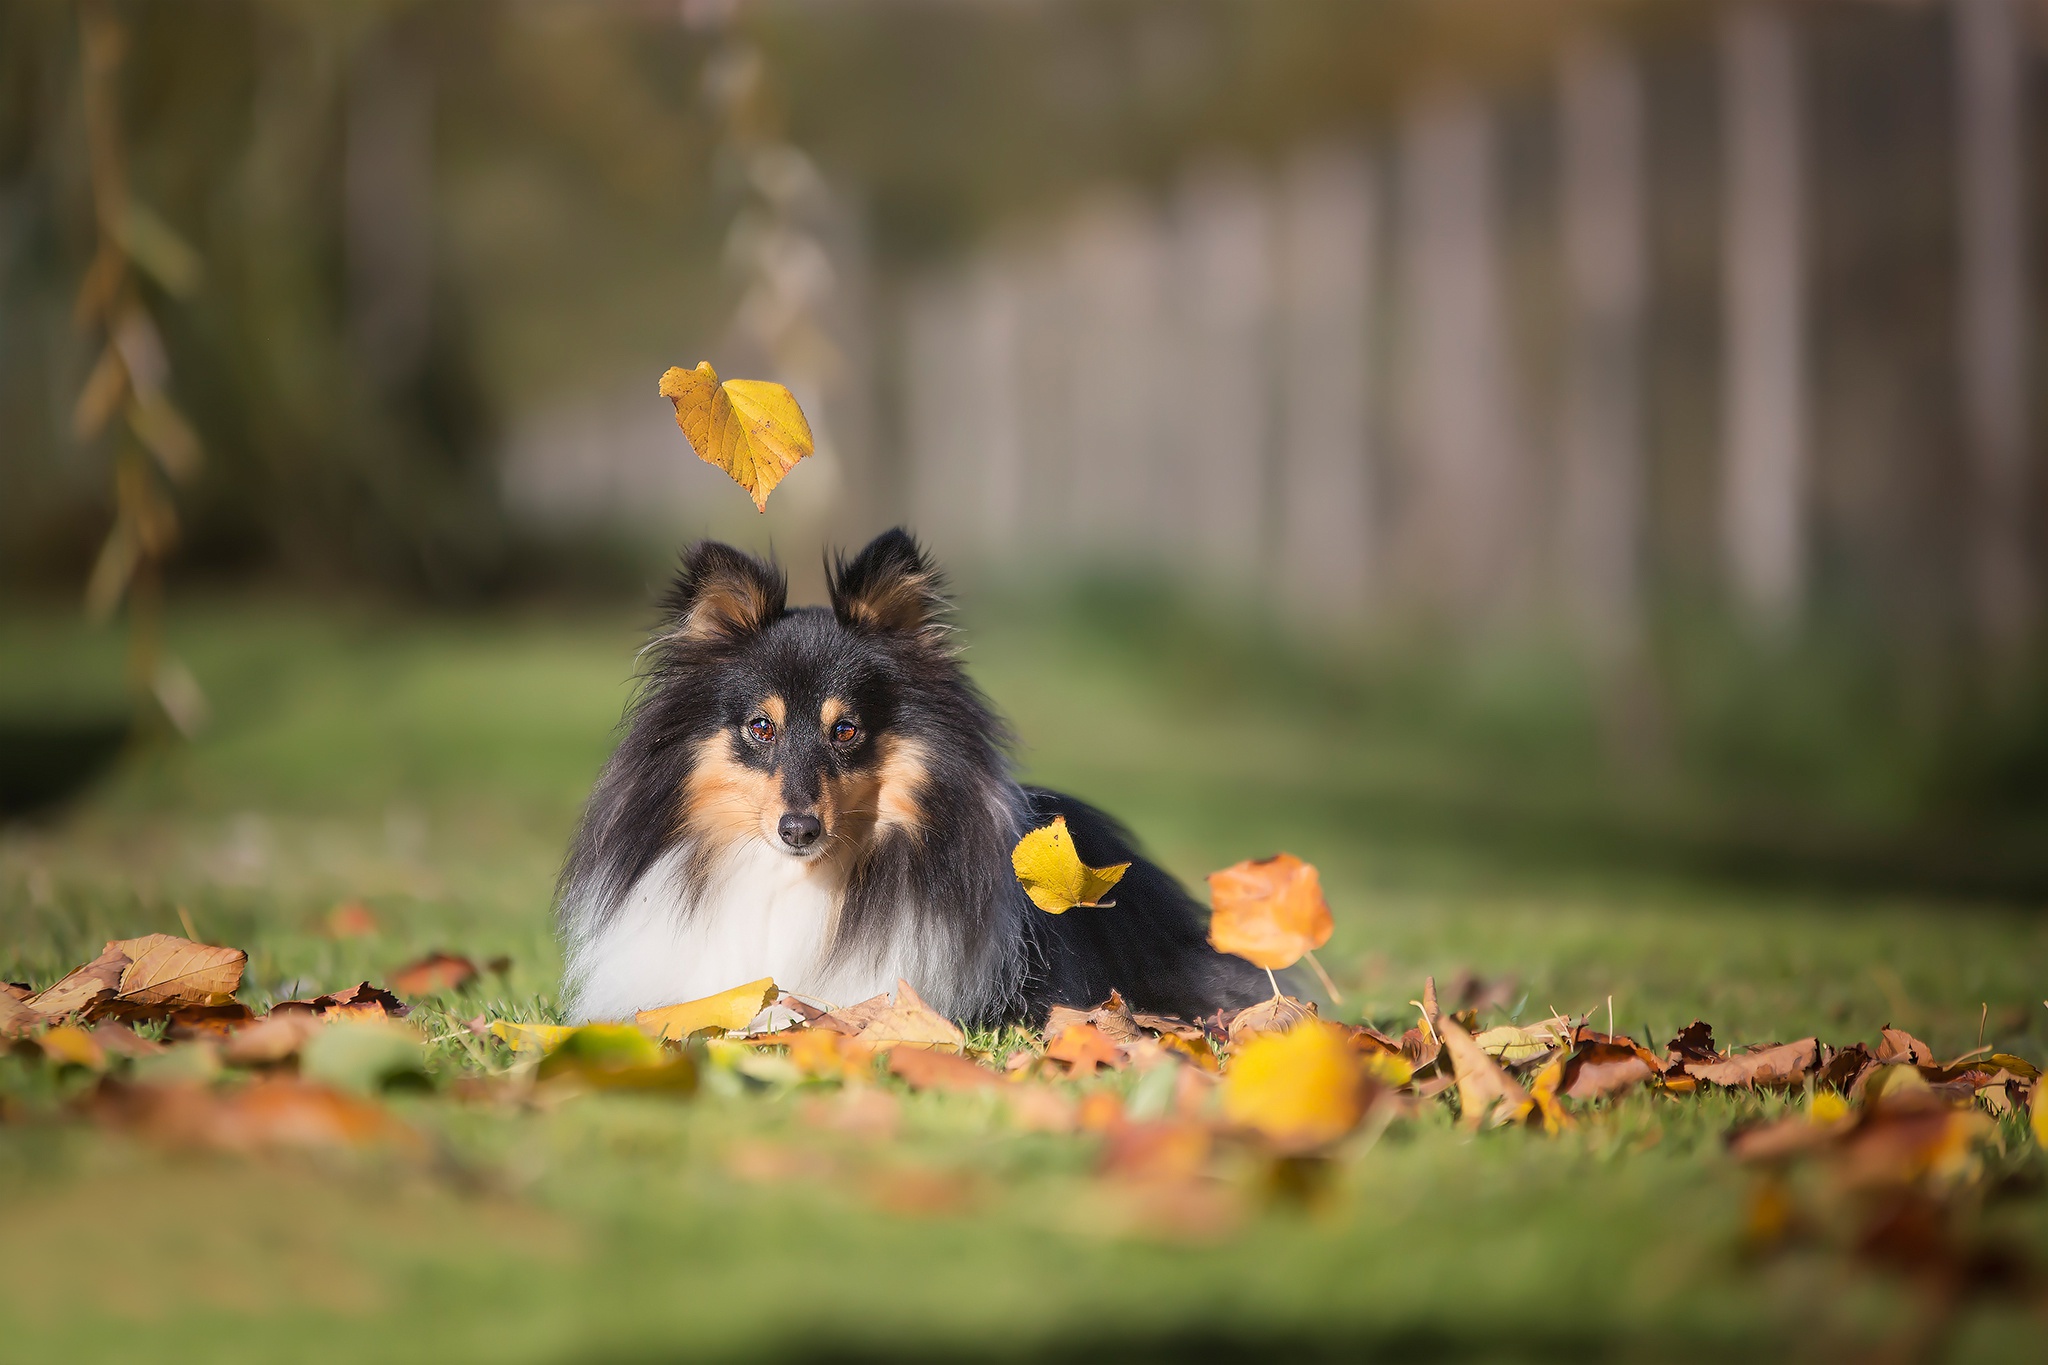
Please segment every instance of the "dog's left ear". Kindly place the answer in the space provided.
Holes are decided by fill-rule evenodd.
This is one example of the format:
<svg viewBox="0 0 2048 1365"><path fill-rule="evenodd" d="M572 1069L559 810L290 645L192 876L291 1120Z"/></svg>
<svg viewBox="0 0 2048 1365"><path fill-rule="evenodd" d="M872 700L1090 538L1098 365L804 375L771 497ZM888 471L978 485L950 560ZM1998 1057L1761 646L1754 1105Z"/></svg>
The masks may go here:
<svg viewBox="0 0 2048 1365"><path fill-rule="evenodd" d="M913 538L900 527L881 534L850 560L837 556L828 567L828 583L833 610L841 623L852 629L873 633L907 636L928 647L939 647L950 630L942 576Z"/></svg>

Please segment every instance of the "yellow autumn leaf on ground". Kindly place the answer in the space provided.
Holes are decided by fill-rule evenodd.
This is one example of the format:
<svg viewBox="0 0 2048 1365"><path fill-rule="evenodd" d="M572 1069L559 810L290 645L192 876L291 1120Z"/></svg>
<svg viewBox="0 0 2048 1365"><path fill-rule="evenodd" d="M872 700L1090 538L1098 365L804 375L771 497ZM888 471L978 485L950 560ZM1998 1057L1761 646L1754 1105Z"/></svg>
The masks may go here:
<svg viewBox="0 0 2048 1365"><path fill-rule="evenodd" d="M1218 951L1233 954L1271 971L1290 967L1306 953L1326 943L1334 929L1331 914L1322 893L1316 868L1291 854L1282 853L1266 859L1242 862L1208 876L1213 908L1209 941Z"/></svg>
<svg viewBox="0 0 2048 1365"><path fill-rule="evenodd" d="M1076 907L1105 908L1101 898L1118 882L1131 864L1127 863L1092 869L1081 861L1063 816L1055 816L1051 825L1027 833L1013 849L1013 870L1034 904L1048 913L1059 914Z"/></svg>
<svg viewBox="0 0 2048 1365"><path fill-rule="evenodd" d="M712 996L656 1009L640 1011L634 1021L642 1031L655 1038L681 1041L697 1033L713 1029L723 1032L741 1031L764 1008L773 1002L779 992L772 978L763 978Z"/></svg>
<svg viewBox="0 0 2048 1365"><path fill-rule="evenodd" d="M1259 1034L1238 1049L1222 1084L1224 1114L1235 1124L1254 1129L1281 1147L1303 1151L1338 1139L1355 1127L1368 1108L1373 1088L1362 1061L1341 1028L1310 1017L1284 1033Z"/></svg>
<svg viewBox="0 0 2048 1365"><path fill-rule="evenodd" d="M659 392L675 405L676 421L700 459L724 470L749 493L760 511L783 476L814 449L813 435L791 391L781 384L752 380L721 380L709 362L700 362L693 371L671 366L661 378Z"/></svg>
<svg viewBox="0 0 2048 1365"><path fill-rule="evenodd" d="M490 1024L490 1032L510 1045L516 1055L549 1051L575 1030L573 1026L522 1023L500 1020Z"/></svg>

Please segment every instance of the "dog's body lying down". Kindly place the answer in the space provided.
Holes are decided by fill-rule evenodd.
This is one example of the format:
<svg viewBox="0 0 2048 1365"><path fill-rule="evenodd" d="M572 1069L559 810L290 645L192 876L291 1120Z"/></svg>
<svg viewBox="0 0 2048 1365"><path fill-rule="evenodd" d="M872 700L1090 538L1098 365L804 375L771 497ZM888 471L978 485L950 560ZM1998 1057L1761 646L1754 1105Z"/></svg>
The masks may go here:
<svg viewBox="0 0 2048 1365"><path fill-rule="evenodd" d="M812 1001L847 1005L908 982L937 1010L970 1023L1039 1022L1052 1004L1093 1005L1119 989L1135 1008L1193 1018L1246 1005L1270 993L1263 971L1207 946L1199 909L1169 875L1140 856L1127 832L1106 816L1067 796L1021 787L1009 776L1003 727L946 647L945 605L936 571L907 534L892 530L831 572L831 608L786 608L786 580L777 567L715 542L692 547L665 603L643 688L628 713L623 740L599 777L563 874L559 903L571 1019L613 1019L768 977ZM1048 915L1032 906L1014 877L1010 854L1018 838L1062 814L1087 864L1132 863L1114 893L1114 907Z"/></svg>

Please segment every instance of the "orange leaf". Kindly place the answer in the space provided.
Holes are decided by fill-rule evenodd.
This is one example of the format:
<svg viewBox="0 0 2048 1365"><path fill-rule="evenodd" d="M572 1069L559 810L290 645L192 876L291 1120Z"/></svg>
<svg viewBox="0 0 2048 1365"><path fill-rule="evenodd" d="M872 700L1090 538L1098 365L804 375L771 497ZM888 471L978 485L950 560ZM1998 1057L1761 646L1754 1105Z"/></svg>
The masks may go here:
<svg viewBox="0 0 2048 1365"><path fill-rule="evenodd" d="M1323 896L1315 867L1283 852L1267 859L1243 862L1208 876L1213 905L1209 941L1218 951L1235 954L1271 971L1292 966L1304 954L1327 942L1333 930L1332 917Z"/></svg>
<svg viewBox="0 0 2048 1365"><path fill-rule="evenodd" d="M1091 1076L1099 1066L1114 1068L1123 1065L1123 1058L1116 1045L1103 1031L1091 1024L1079 1023L1068 1026L1048 1044L1045 1054L1048 1058L1066 1063L1073 1075Z"/></svg>
<svg viewBox="0 0 2048 1365"><path fill-rule="evenodd" d="M334 938L366 937L378 935L382 929L372 910L360 900L350 900L335 906L326 917L325 928L328 935Z"/></svg>
<svg viewBox="0 0 2048 1365"><path fill-rule="evenodd" d="M479 975L476 965L465 956L436 951L399 969L392 977L392 983L398 994L412 996L428 996L458 990Z"/></svg>
<svg viewBox="0 0 2048 1365"><path fill-rule="evenodd" d="M900 1047L890 1051L889 1069L915 1089L958 1091L979 1089L1000 1084L1000 1078L994 1073L958 1055L926 1048Z"/></svg>

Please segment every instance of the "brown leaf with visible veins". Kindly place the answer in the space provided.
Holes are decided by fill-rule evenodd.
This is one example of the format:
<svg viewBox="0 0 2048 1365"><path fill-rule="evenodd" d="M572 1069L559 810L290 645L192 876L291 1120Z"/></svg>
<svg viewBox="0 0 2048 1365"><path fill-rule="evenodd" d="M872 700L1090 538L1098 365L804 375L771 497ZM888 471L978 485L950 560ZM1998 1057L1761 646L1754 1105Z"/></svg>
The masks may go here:
<svg viewBox="0 0 2048 1365"><path fill-rule="evenodd" d="M118 992L121 976L132 960L119 942L109 941L97 958L71 972L47 989L31 997L25 1002L29 1008L46 1017L61 1017L75 1013L110 999Z"/></svg>
<svg viewBox="0 0 2048 1365"><path fill-rule="evenodd" d="M889 1055L889 1070L917 1090L965 1091L985 1088L1001 1084L996 1074L954 1053L910 1046L893 1048Z"/></svg>
<svg viewBox="0 0 2048 1365"><path fill-rule="evenodd" d="M1269 1033L1285 1033L1304 1020L1317 1017L1317 1008L1313 1002L1306 1002L1284 995L1272 997L1239 1011L1229 1018L1228 1035L1231 1048L1240 1047L1252 1038Z"/></svg>
<svg viewBox="0 0 2048 1365"><path fill-rule="evenodd" d="M392 984L398 994L406 996L429 996L461 989L480 974L476 964L468 957L436 950L398 969L392 976Z"/></svg>
<svg viewBox="0 0 2048 1365"><path fill-rule="evenodd" d="M1444 1048L1449 1055L1456 1075L1462 1114L1461 1123L1466 1127L1497 1126L1521 1121L1535 1111L1535 1103L1526 1090L1495 1062L1459 1024L1445 1016L1437 1021Z"/></svg>
<svg viewBox="0 0 2048 1365"><path fill-rule="evenodd" d="M1657 1059L1645 1049L1631 1041L1625 1042L1587 1040L1577 1043L1564 1060L1562 1079L1557 1092L1571 1099L1590 1100L1630 1088L1661 1073L1662 1068Z"/></svg>
<svg viewBox="0 0 2048 1365"><path fill-rule="evenodd" d="M225 1004L239 987L248 957L242 950L202 944L168 934L154 934L116 943L132 960L122 973L112 1009L128 1017L167 1012L180 1006Z"/></svg>
<svg viewBox="0 0 2048 1365"><path fill-rule="evenodd" d="M1092 1075L1098 1067L1120 1068L1124 1060L1115 1042L1100 1029L1091 1024L1079 1023L1067 1027L1049 1041L1044 1054L1049 1059L1065 1063L1071 1074L1084 1077Z"/></svg>
<svg viewBox="0 0 2048 1365"><path fill-rule="evenodd" d="M888 1012L891 1007L889 996L885 993L855 1004L835 1009L814 1024L821 1027L832 1027L851 1036L857 1036L870 1024Z"/></svg>
<svg viewBox="0 0 2048 1365"><path fill-rule="evenodd" d="M1751 1052L1731 1054L1723 1061L1714 1063L1688 1062L1683 1069L1695 1079L1731 1088L1755 1086L1786 1086L1801 1080L1819 1066L1819 1045L1817 1039L1809 1037L1795 1042L1767 1047Z"/></svg>

